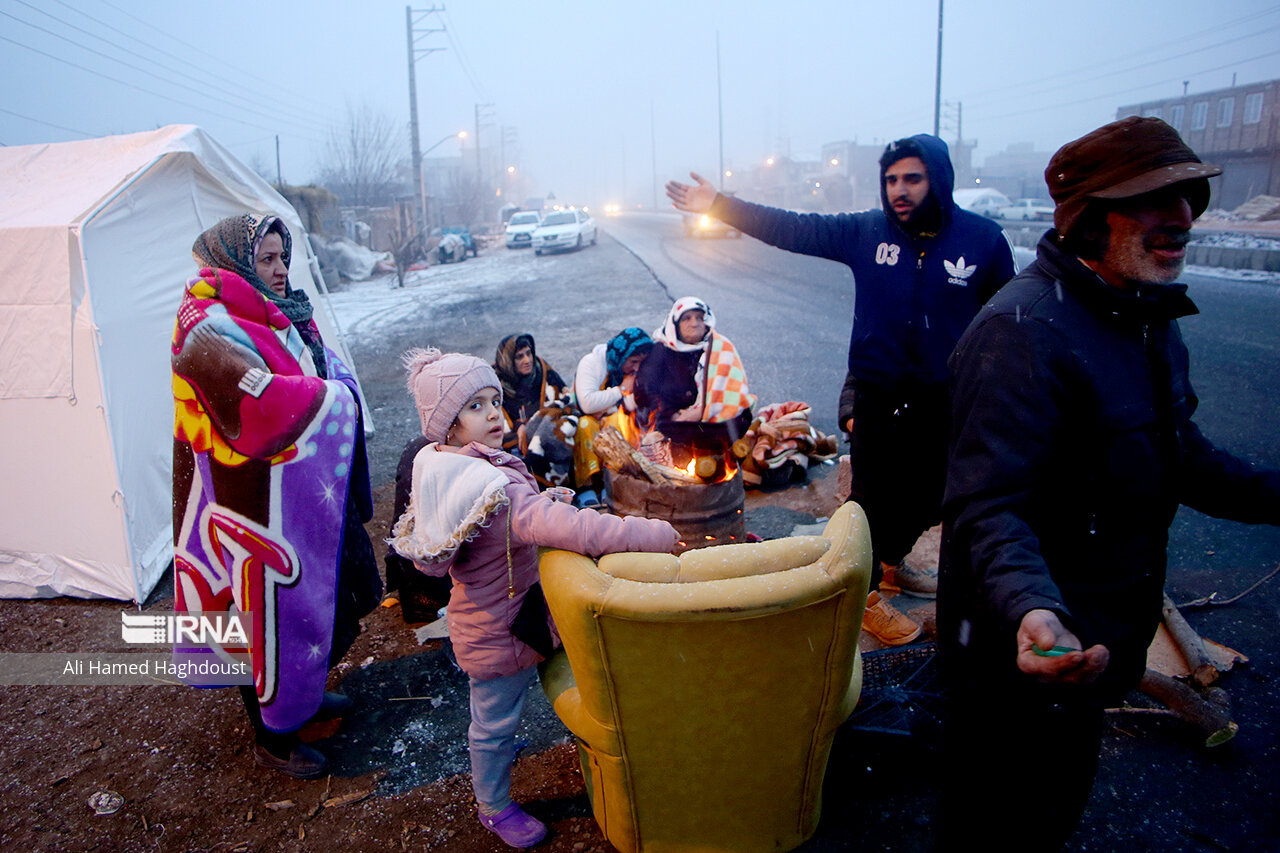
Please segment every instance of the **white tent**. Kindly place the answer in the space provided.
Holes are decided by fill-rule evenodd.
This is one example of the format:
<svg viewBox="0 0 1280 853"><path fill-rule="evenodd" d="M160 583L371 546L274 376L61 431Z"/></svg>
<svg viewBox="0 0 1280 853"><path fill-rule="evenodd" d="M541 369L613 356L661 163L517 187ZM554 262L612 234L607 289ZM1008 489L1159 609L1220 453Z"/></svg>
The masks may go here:
<svg viewBox="0 0 1280 853"><path fill-rule="evenodd" d="M292 286L305 290L317 306L315 319L325 340L352 363L317 287L319 268L297 213L271 186L196 126L176 125L149 132L75 142L0 148L0 477L0 597L72 596L144 601L172 559L171 468L173 417L169 349L183 284L195 269L190 247L198 234L225 216L248 210L273 213L285 219L293 238Z"/></svg>

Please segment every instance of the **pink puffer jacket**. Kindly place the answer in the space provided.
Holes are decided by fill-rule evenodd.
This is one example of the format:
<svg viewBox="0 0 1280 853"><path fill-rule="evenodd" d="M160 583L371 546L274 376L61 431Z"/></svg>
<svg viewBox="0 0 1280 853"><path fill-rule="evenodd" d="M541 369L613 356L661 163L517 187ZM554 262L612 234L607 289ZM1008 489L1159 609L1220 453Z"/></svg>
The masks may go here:
<svg viewBox="0 0 1280 853"><path fill-rule="evenodd" d="M463 448L427 444L415 460L413 496L408 510L398 523L393 545L426 573L441 576L447 572L454 578L448 613L450 635L459 664L471 677L484 680L513 674L539 662L542 656L513 636L510 629L527 591L538 581L538 546L562 549L597 557L607 553L630 551L670 552L679 538L670 524L662 520L601 514L593 510L579 510L541 494L523 462L511 454L475 443ZM468 511L459 523L457 512L446 522L426 518L441 502L441 489L445 489L451 500L462 491ZM462 460L441 458L442 454L458 454L493 466L505 479L504 483L488 465L462 464ZM552 635L556 646L560 640L552 624Z"/></svg>

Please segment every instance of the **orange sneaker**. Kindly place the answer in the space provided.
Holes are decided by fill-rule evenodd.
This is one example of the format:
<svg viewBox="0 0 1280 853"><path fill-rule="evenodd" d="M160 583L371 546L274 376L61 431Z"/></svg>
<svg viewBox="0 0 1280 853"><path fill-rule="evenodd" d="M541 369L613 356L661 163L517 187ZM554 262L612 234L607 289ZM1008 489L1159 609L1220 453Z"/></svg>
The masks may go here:
<svg viewBox="0 0 1280 853"><path fill-rule="evenodd" d="M871 592L868 597L864 613L862 629L887 646L895 646L907 644L918 638L922 632L922 628L880 596L878 592Z"/></svg>

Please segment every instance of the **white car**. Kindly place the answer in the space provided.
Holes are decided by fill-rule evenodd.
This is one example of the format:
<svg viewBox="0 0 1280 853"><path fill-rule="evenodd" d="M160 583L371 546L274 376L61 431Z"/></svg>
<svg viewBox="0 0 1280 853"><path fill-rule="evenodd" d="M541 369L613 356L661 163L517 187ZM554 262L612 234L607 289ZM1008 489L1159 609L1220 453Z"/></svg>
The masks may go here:
<svg viewBox="0 0 1280 853"><path fill-rule="evenodd" d="M521 211L512 214L505 229L505 240L507 248L520 248L532 245L532 235L534 231L542 222L541 214L536 211Z"/></svg>
<svg viewBox="0 0 1280 853"><path fill-rule="evenodd" d="M989 188L964 188L953 191L953 200L961 208L988 218L998 218L1000 209L1013 205L1012 201L1000 191Z"/></svg>
<svg viewBox="0 0 1280 853"><path fill-rule="evenodd" d="M552 212L545 216L540 226L535 229L532 236L532 242L537 256L549 251L579 248L587 244L594 245L597 241L597 230L594 220L584 209L571 209Z"/></svg>
<svg viewBox="0 0 1280 853"><path fill-rule="evenodd" d="M1036 199L1021 199L1011 205L997 209L998 218L1008 221L1052 221L1054 213L1054 207L1046 202Z"/></svg>

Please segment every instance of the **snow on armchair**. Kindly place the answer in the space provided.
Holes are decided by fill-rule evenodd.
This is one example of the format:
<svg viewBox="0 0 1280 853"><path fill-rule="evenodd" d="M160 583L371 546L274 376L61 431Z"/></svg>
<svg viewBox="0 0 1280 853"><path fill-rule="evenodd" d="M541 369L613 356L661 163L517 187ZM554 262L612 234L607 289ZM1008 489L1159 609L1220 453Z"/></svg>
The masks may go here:
<svg viewBox="0 0 1280 853"><path fill-rule="evenodd" d="M861 690L861 663L857 643L870 575L871 551L865 516L858 505L846 502L832 517L821 536L800 536L758 543L717 546L674 555L633 553L606 555L598 561L564 551L548 551L541 559L542 584L565 648L544 665L543 684L558 716L576 736L593 812L606 838L620 851L788 850L814 833L820 814L822 784L834 731L852 712Z"/></svg>

